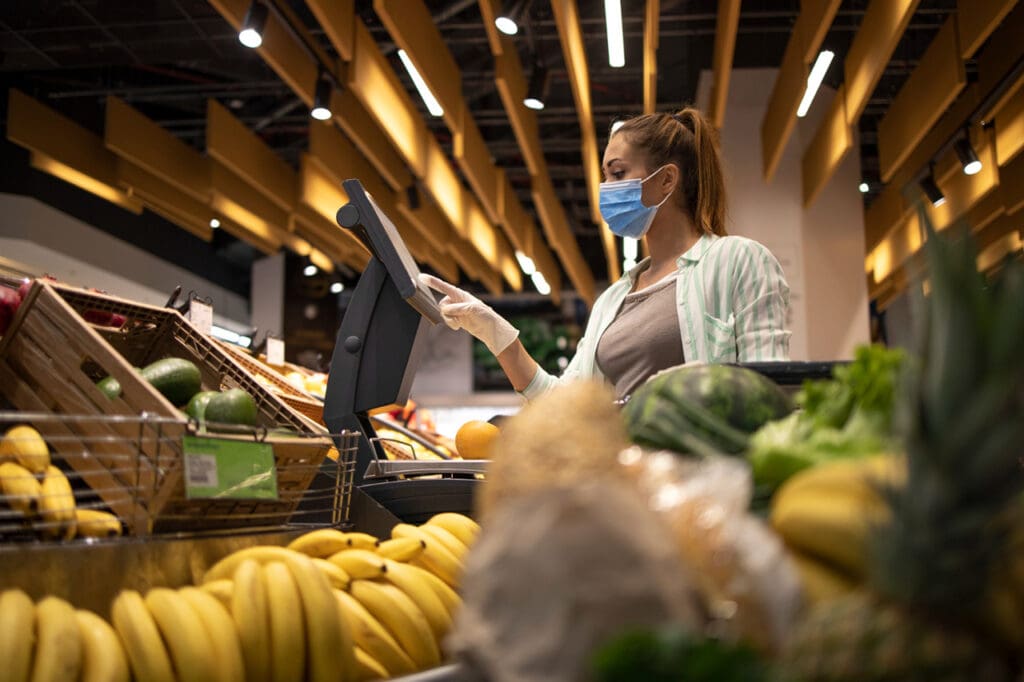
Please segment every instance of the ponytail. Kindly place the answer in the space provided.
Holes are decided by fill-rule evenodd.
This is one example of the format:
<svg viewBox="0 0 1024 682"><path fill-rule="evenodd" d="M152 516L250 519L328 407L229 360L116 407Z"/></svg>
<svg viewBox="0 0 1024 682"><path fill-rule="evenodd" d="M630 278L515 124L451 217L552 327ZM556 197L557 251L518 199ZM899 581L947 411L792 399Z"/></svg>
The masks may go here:
<svg viewBox="0 0 1024 682"><path fill-rule="evenodd" d="M681 172L681 190L676 196L681 208L689 215L699 234L725 235L726 194L718 141L718 132L697 108L685 107L674 114L658 113L629 118L615 133L625 134L631 144L646 153L649 171L670 163L677 165Z"/></svg>

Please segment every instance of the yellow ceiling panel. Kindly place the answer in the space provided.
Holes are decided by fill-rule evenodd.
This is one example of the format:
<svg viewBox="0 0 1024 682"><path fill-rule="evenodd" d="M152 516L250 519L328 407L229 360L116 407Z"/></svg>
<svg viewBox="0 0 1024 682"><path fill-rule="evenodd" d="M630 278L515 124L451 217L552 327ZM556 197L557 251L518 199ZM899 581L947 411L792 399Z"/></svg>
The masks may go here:
<svg viewBox="0 0 1024 682"><path fill-rule="evenodd" d="M847 152L853 147L853 140L844 103L846 102L845 85L839 88L824 118L802 157L802 173L803 201L805 206L810 205L827 183Z"/></svg>
<svg viewBox="0 0 1024 682"><path fill-rule="evenodd" d="M355 0L305 0L307 5L342 58L347 61L351 61L354 53L355 7Z"/></svg>
<svg viewBox="0 0 1024 682"><path fill-rule="evenodd" d="M722 128L725 118L725 108L732 65L739 19L740 0L721 0L717 5L716 31L713 52L713 78L708 115L715 127Z"/></svg>
<svg viewBox="0 0 1024 682"><path fill-rule="evenodd" d="M1004 105L994 112L997 163L1001 166L1005 165L1017 156L1024 147L1024 76L1022 76L1013 95L1005 100Z"/></svg>
<svg viewBox="0 0 1024 682"><path fill-rule="evenodd" d="M212 240L212 229L208 222L215 215L207 204L194 199L153 174L125 159L118 159L117 164L118 181L120 185L129 189L134 196L145 202L146 206L152 210L161 209L163 213L177 216L174 222L206 241Z"/></svg>
<svg viewBox="0 0 1024 682"><path fill-rule="evenodd" d="M98 181L92 176L81 172L41 152L32 151L30 155L30 166L36 169L54 176L108 201L124 209L136 214L142 214L142 202L137 198L129 195L110 185Z"/></svg>
<svg viewBox="0 0 1024 682"><path fill-rule="evenodd" d="M453 146L453 154L456 161L492 223L501 223L502 216L498 206L497 179L498 169L474 120L466 107L462 107L462 122L459 128L460 132L454 133ZM510 228L506 225L506 234Z"/></svg>
<svg viewBox="0 0 1024 682"><path fill-rule="evenodd" d="M958 0L956 16L958 27L961 58L965 60L973 56L992 32L1016 4L1018 0Z"/></svg>
<svg viewBox="0 0 1024 682"><path fill-rule="evenodd" d="M859 28L851 44L844 63L848 121L851 125L858 121L899 40L902 36L920 0L871 0L864 14Z"/></svg>
<svg viewBox="0 0 1024 682"><path fill-rule="evenodd" d="M643 92L644 114L654 113L657 109L657 79L658 75L657 62L657 52L659 40L660 0L646 0L645 11L643 45Z"/></svg>

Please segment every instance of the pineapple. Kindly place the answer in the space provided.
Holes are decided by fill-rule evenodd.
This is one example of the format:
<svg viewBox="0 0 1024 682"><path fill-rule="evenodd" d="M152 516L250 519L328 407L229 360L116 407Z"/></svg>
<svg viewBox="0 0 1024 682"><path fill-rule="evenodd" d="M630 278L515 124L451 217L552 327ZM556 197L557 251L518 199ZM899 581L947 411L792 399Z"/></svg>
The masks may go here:
<svg viewBox="0 0 1024 682"><path fill-rule="evenodd" d="M991 283L976 270L974 248L966 238L955 241L930 233L927 245L932 288L919 331L921 365L910 370L896 415L907 451L908 471L906 485L882 491L892 513L888 520L873 528L868 543L868 585L862 591L815 605L796 629L784 655L784 667L796 680L823 681L1012 680L1014 676L1006 651L979 630L980 606L993 588L993 577L1009 555L1009 524L1023 488L1020 459L1024 454L1024 285L1022 263L1008 263Z"/></svg>

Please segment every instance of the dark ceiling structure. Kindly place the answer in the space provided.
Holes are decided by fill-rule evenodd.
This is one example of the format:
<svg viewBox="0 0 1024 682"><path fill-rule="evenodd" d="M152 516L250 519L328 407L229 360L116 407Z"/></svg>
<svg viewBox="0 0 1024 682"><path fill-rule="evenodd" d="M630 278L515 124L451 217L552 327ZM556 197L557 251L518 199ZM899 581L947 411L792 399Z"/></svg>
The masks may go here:
<svg viewBox="0 0 1024 682"><path fill-rule="evenodd" d="M98 133L102 133L106 96L119 97L197 150L204 150L207 98L215 98L294 167L308 142L309 112L291 89L254 52L240 45L235 29L206 0L5 0L0 7L0 74L5 88L15 87ZM586 261L598 282L605 279L607 270L597 226L590 219L580 151L580 131L551 6L544 0L519 2L528 21L516 40L524 66L541 59L552 73L546 107L537 114L543 150L554 185ZM532 210L529 175L494 84L494 65L477 0L427 0L428 7L461 72L464 98L497 165L504 169L527 211ZM603 7L601 0L581 0L578 4L590 75L599 146L604 144L604 131L616 117L638 113L642 107L643 2L623 1L626 65L620 69L608 66ZM718 3L714 0L662 0L658 57L658 109L672 109L694 100L700 71L711 68ZM861 167L871 189L864 197L870 203L878 184L876 133L879 120L948 15L956 10L956 0L922 0L859 121ZM801 5L800 0L743 0L736 39L734 68L778 67ZM859 26L869 0L844 0L822 45L838 55L824 82L835 87L842 78L842 59ZM356 0L357 11L417 103L421 103L370 0ZM334 48L302 0L274 0L287 6L328 55ZM250 251L221 236L214 244L222 257L244 261ZM427 116L429 128L446 151L451 152L450 132L441 120Z"/></svg>

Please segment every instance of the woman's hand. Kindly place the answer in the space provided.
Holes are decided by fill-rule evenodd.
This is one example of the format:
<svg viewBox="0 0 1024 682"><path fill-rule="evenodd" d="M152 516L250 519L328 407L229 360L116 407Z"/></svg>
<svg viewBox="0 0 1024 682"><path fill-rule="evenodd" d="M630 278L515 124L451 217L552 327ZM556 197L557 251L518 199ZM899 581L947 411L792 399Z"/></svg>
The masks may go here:
<svg viewBox="0 0 1024 682"><path fill-rule="evenodd" d="M420 281L426 286L445 295L438 303L442 315L447 325L453 329L464 329L485 344L492 354L497 356L518 339L519 332L490 307L471 294L436 277L426 274L420 274Z"/></svg>

